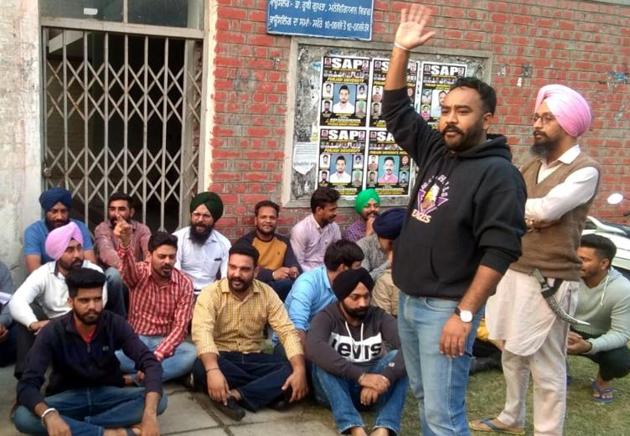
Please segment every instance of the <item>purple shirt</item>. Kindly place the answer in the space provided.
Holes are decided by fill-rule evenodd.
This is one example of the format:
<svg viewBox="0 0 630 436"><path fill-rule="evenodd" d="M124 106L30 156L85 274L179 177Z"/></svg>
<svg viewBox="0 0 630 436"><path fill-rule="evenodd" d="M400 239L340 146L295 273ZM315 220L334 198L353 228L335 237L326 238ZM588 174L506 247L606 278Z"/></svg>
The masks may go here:
<svg viewBox="0 0 630 436"><path fill-rule="evenodd" d="M366 236L367 229L365 220L361 217L360 217L349 226L347 228L345 232L344 238L351 241L356 242Z"/></svg>

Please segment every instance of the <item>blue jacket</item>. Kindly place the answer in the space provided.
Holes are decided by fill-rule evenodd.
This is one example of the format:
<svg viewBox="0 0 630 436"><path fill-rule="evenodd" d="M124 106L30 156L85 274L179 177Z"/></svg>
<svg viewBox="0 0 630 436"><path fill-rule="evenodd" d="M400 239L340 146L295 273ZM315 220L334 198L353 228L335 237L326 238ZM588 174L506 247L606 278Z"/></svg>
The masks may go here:
<svg viewBox="0 0 630 436"><path fill-rule="evenodd" d="M299 276L295 282L285 301L285 306L290 318L297 330L308 331L311 320L330 303L337 301L328 278L325 266L320 266Z"/></svg>
<svg viewBox="0 0 630 436"><path fill-rule="evenodd" d="M93 337L90 343L85 342L76 329L72 311L53 320L39 332L33 346L27 355L25 371L17 386L18 402L31 410L39 403L44 401L44 396L39 392L44 382L46 370L52 363L52 370L47 393L52 394L72 389L103 386L124 386L123 376L115 351L120 349L136 363L136 369L145 372L144 382L147 392L163 393L161 380L162 372L160 363L138 337L124 318L105 309L101 314Z"/></svg>

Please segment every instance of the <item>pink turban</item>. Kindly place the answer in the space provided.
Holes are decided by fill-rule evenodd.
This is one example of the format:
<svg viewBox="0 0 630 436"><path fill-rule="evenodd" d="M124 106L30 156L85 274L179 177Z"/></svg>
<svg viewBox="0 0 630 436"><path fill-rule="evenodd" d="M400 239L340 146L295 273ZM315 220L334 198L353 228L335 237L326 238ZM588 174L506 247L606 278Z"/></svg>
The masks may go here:
<svg viewBox="0 0 630 436"><path fill-rule="evenodd" d="M73 222L71 221L67 224L51 231L48 235L45 242L45 249L48 256L56 260L60 258L68 247L70 241L73 239L83 244L83 236L78 226Z"/></svg>
<svg viewBox="0 0 630 436"><path fill-rule="evenodd" d="M569 135L576 138L582 135L589 129L592 118L590 107L582 95L570 88L563 85L555 84L542 86L538 93L535 106L536 111L544 99L552 113L564 131Z"/></svg>

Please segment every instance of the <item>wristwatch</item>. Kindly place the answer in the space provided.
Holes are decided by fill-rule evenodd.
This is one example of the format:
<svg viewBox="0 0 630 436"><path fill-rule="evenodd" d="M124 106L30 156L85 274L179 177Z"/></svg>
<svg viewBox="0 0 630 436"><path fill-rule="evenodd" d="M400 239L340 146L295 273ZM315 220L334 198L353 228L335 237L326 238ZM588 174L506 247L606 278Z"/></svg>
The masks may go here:
<svg viewBox="0 0 630 436"><path fill-rule="evenodd" d="M458 315L462 322L468 323L472 322L473 318L473 315L471 311L466 310L462 310L458 307L456 307L455 310L455 314Z"/></svg>

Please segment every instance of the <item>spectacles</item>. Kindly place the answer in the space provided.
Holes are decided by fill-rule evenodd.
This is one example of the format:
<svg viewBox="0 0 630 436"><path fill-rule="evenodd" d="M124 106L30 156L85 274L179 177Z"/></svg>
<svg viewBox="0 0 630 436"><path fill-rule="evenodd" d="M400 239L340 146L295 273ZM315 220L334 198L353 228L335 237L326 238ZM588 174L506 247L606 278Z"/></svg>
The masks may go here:
<svg viewBox="0 0 630 436"><path fill-rule="evenodd" d="M538 114L534 113L536 114L533 114L531 120L533 124L540 120L543 125L544 125L551 122L556 120L555 116L554 115L549 113Z"/></svg>

